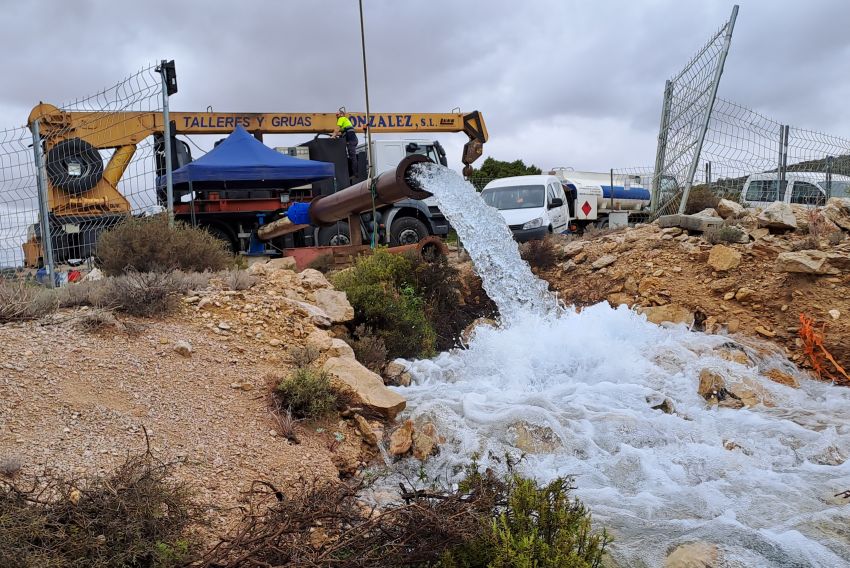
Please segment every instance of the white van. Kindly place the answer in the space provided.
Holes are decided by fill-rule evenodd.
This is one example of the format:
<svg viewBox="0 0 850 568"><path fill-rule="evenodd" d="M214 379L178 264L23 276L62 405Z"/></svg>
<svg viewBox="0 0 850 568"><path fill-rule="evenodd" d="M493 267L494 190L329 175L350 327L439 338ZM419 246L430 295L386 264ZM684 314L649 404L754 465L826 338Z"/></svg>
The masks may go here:
<svg viewBox="0 0 850 568"><path fill-rule="evenodd" d="M560 180L552 175L531 175L497 179L487 184L480 194L486 204L499 210L518 242L544 238L548 234L566 232L569 220L569 215L565 193Z"/></svg>
<svg viewBox="0 0 850 568"><path fill-rule="evenodd" d="M826 202L827 196L834 197L850 197L850 176L834 174L829 175L822 172L787 172L784 181L780 182L777 172L750 175L747 179L742 190L740 201L746 206L764 208L773 202L780 201L787 203L813 206L822 205Z"/></svg>

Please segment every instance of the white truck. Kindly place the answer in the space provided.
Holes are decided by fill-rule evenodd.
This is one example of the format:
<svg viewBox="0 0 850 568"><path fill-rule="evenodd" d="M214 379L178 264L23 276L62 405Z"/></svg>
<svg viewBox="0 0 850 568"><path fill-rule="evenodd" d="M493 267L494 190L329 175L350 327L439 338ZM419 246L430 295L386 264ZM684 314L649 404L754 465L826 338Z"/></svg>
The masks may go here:
<svg viewBox="0 0 850 568"><path fill-rule="evenodd" d="M619 225L644 219L648 216L651 197L650 189L645 187L640 176L615 174L612 186L610 173L580 171L559 167L552 170L550 174L556 176L562 183L566 193L570 219L570 231L581 231L588 226L606 227L610 224Z"/></svg>

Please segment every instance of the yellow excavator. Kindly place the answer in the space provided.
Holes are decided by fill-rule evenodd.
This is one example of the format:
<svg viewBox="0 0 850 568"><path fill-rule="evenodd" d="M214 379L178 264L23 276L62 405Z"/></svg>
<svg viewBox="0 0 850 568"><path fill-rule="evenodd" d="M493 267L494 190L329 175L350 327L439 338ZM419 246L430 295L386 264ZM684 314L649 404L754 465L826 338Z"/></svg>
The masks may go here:
<svg viewBox="0 0 850 568"><path fill-rule="evenodd" d="M51 234L58 233L56 250L64 250L57 262L72 258L85 258L93 252L97 234L131 213L131 204L119 189L119 184L140 143L154 136L157 175L164 174L164 116L162 112L66 111L42 102L31 111L27 122L32 130L36 120L44 151ZM192 160L188 145L174 136L203 134L227 135L240 126L259 139L265 134L329 134L335 130L336 113L266 113L170 112L173 170ZM372 113L368 119L372 134L389 133L415 133L462 132L469 136L462 153L465 176L471 172L471 164L481 156L488 136L483 118L477 110L469 113ZM175 204L175 216L197 219L196 215L203 209L203 225L235 246L258 214L268 215L281 208L281 195L269 193L250 198L220 199L221 192L208 192L206 201ZM41 256L40 242L34 231L24 246L25 263L29 266L37 265ZM365 113L353 112L347 115L358 132L363 132L367 120ZM101 153L104 149L112 152L106 165ZM293 198L308 200L313 196L308 193ZM158 189L158 199L162 205L164 195ZM337 189L345 188L350 180L346 179Z"/></svg>

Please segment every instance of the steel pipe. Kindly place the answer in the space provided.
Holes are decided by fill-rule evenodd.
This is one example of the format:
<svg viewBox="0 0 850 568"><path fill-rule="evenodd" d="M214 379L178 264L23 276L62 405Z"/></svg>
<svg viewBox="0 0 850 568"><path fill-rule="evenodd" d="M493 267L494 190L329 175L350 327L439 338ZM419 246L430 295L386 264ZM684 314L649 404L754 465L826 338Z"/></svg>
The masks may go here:
<svg viewBox="0 0 850 568"><path fill-rule="evenodd" d="M310 203L309 212L310 221L313 225L322 226L330 225L349 217L370 211L375 207L390 205L405 198L424 199L430 196L429 192L423 191L413 179L411 166L417 163L430 162L424 155L414 154L403 159L394 171L385 172L331 195L317 198ZM375 193L373 198L373 188Z"/></svg>

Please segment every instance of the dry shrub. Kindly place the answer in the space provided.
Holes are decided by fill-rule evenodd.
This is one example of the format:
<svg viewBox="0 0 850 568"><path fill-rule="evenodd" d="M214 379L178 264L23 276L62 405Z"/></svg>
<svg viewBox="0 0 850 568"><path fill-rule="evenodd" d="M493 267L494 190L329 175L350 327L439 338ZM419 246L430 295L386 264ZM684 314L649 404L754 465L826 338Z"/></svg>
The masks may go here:
<svg viewBox="0 0 850 568"><path fill-rule="evenodd" d="M297 419L318 419L328 414L336 408L340 400L338 394L331 384L330 377L327 373L306 367L297 369L288 376L282 379L274 377L269 377L268 382L275 386L271 392L271 408L273 412L279 413L284 409Z"/></svg>
<svg viewBox="0 0 850 568"><path fill-rule="evenodd" d="M844 239L844 235L843 231L839 230L837 231L833 231L829 233L827 237L827 241L830 246L835 246L841 243Z"/></svg>
<svg viewBox="0 0 850 568"><path fill-rule="evenodd" d="M178 299L182 292L180 281L171 274L159 273L139 273L131 271L123 275L107 279L97 301L99 306L115 310L136 316L148 317L167 314L175 310L179 304Z"/></svg>
<svg viewBox="0 0 850 568"><path fill-rule="evenodd" d="M56 293L52 290L36 285L26 283L22 281L16 281L0 280L0 323L34 320L45 316L55 311L59 304Z"/></svg>
<svg viewBox="0 0 850 568"><path fill-rule="evenodd" d="M0 476L11 478L15 477L22 469L22 463L19 457L12 456L0 458Z"/></svg>
<svg viewBox="0 0 850 568"><path fill-rule="evenodd" d="M400 501L378 511L364 506L359 495L363 486L337 482L303 481L287 496L269 483L255 482L248 496L248 507L240 524L204 557L200 565L211 568L236 568L242 566L386 567L409 566L429 566L483 568L487 566L520 566L594 568L600 565L608 541L606 533L591 534L589 513L580 503L569 498L569 481L560 478L542 488L532 481L511 475L505 480L489 471L483 474L471 471L456 489L417 490L401 485Z"/></svg>
<svg viewBox="0 0 850 568"><path fill-rule="evenodd" d="M707 185L694 186L690 191L687 204L685 210L685 214L694 214L708 208L716 208L721 198Z"/></svg>
<svg viewBox="0 0 850 568"><path fill-rule="evenodd" d="M355 328L353 339L347 339L348 344L352 347L356 359L363 365L375 373L379 373L386 362L387 358L387 349L382 339L374 333L372 329L361 324Z"/></svg>
<svg viewBox="0 0 850 568"><path fill-rule="evenodd" d="M219 271L232 264L233 258L223 242L203 229L177 223L173 229L169 228L166 215L158 215L144 218L131 217L100 236L97 243L97 254L104 272L109 275L121 274L129 270L141 272L166 272L178 269L186 271L202 272L206 270Z"/></svg>
<svg viewBox="0 0 850 568"><path fill-rule="evenodd" d="M321 357L322 351L314 345L310 344L302 346L296 345L288 349L289 358L293 365L298 368L309 368Z"/></svg>
<svg viewBox="0 0 850 568"><path fill-rule="evenodd" d="M93 333L109 330L114 331L125 331L125 326L115 318L114 314L110 310L102 309L91 309L93 310L80 311L73 320L73 324L76 328L86 332Z"/></svg>
<svg viewBox="0 0 850 568"><path fill-rule="evenodd" d="M255 278L244 270L232 269L225 273L223 280L228 290L239 291L249 290L256 282Z"/></svg>
<svg viewBox="0 0 850 568"><path fill-rule="evenodd" d="M739 243L747 234L740 228L733 225L725 225L725 224L719 227L709 227L703 234L703 238L711 244L732 243Z"/></svg>
<svg viewBox="0 0 850 568"><path fill-rule="evenodd" d="M57 290L57 295L59 307L66 308L86 306L96 306L100 305L102 292L108 280L97 280L71 283Z"/></svg>
<svg viewBox="0 0 850 568"><path fill-rule="evenodd" d="M176 287L183 295L193 291L203 290L209 288L213 274L209 272L184 272L180 270L176 270L170 273L171 278L174 282Z"/></svg>
<svg viewBox="0 0 850 568"><path fill-rule="evenodd" d="M819 209L814 208L806 211L807 234L814 238L816 240L826 237L833 229L830 222L824 217Z"/></svg>
<svg viewBox="0 0 850 568"><path fill-rule="evenodd" d="M147 567L174 567L184 565L190 558L190 549L196 544L186 531L190 525L202 522L187 487L173 481L171 467L153 459L149 453L141 457L131 457L109 476L72 479L57 475L32 481L26 487L21 483L0 480L0 566L27 568L48 568L83 567L104 568L122 566Z"/></svg>
<svg viewBox="0 0 850 568"><path fill-rule="evenodd" d="M523 243L519 247L521 256L532 268L536 268L542 270L548 270L552 268L556 265L558 258L558 247L556 239L552 235L548 235L543 239L537 240L533 240Z"/></svg>

